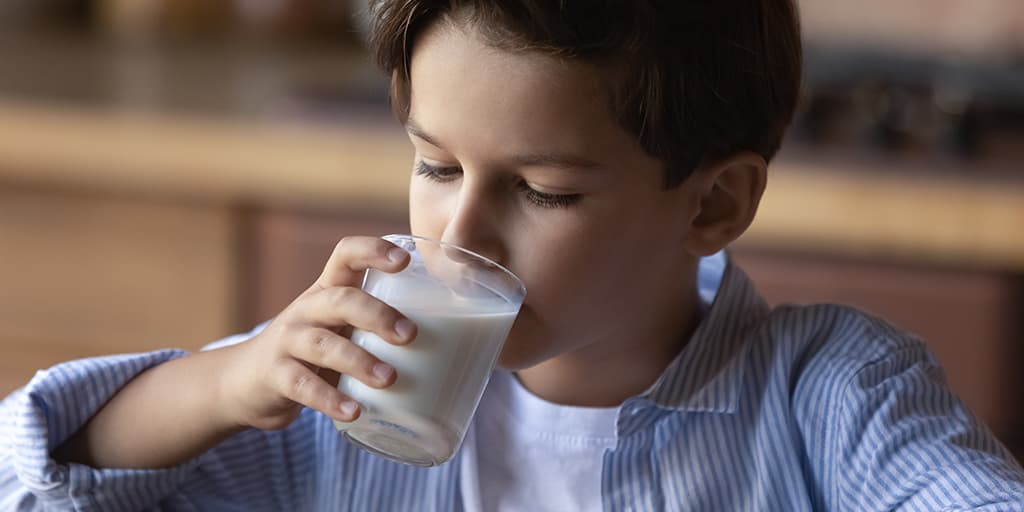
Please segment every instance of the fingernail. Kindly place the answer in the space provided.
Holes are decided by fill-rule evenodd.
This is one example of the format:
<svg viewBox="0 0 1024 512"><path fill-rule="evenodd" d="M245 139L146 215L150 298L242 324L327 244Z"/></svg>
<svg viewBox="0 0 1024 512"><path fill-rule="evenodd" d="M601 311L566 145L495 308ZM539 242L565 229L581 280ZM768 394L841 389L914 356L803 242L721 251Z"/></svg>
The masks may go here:
<svg viewBox="0 0 1024 512"><path fill-rule="evenodd" d="M381 382L387 382L391 377L394 373L394 369L391 366L384 363L378 363L374 365L372 371L373 375Z"/></svg>
<svg viewBox="0 0 1024 512"><path fill-rule="evenodd" d="M355 402L350 400L344 400L339 404L339 409L342 414L347 417L352 417L355 413L359 405Z"/></svg>
<svg viewBox="0 0 1024 512"><path fill-rule="evenodd" d="M405 318L397 320L394 326L394 330L401 340L409 341L412 336L415 329L415 324L411 321Z"/></svg>
<svg viewBox="0 0 1024 512"><path fill-rule="evenodd" d="M393 247L387 251L387 257L391 262L398 263L404 260L407 252L402 249L397 247Z"/></svg>

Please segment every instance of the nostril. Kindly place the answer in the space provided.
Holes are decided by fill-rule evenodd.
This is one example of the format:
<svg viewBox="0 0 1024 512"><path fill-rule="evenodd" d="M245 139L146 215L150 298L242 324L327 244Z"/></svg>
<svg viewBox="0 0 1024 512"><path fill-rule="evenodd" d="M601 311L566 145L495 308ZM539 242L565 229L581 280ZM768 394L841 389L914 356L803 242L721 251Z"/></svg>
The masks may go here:
<svg viewBox="0 0 1024 512"><path fill-rule="evenodd" d="M474 264L479 265L481 262L467 251L453 245L445 245L443 250L445 257L454 262L464 264Z"/></svg>
<svg viewBox="0 0 1024 512"><path fill-rule="evenodd" d="M492 266L505 267L501 257L498 257L497 252L492 250L484 250L478 249L482 244L470 244L454 242L443 240L443 253L444 257L452 262L474 266Z"/></svg>

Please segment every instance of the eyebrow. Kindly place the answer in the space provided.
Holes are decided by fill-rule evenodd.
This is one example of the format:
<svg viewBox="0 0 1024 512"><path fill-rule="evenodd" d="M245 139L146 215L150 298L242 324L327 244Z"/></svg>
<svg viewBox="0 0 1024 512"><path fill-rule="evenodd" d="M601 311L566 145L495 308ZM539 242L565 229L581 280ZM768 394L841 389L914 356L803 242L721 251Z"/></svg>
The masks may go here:
<svg viewBox="0 0 1024 512"><path fill-rule="evenodd" d="M595 169L602 166L589 158L572 155L553 153L528 153L514 156L507 162L517 167L541 167L556 168L568 170L581 169ZM432 145L442 149L445 147L416 123L410 116L405 123L405 128L408 133Z"/></svg>

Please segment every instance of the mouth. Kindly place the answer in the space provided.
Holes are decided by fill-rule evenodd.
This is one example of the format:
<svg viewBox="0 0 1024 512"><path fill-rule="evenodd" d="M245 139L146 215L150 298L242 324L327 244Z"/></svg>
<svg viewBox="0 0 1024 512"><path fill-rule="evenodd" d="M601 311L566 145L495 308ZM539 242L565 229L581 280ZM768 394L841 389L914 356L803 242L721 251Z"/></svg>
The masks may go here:
<svg viewBox="0 0 1024 512"><path fill-rule="evenodd" d="M526 314L533 314L533 309L529 303L525 302L520 306L519 312L516 318L517 322L518 319Z"/></svg>

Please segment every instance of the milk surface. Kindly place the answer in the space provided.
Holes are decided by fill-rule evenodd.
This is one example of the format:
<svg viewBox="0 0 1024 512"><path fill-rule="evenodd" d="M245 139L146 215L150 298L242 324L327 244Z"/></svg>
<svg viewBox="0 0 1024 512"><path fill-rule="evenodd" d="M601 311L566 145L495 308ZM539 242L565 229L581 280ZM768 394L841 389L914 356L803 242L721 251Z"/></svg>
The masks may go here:
<svg viewBox="0 0 1024 512"><path fill-rule="evenodd" d="M377 274L374 281L363 285L368 292L399 310L418 326L417 338L407 346L395 346L366 331L356 330L351 338L354 342L396 369L398 377L395 385L383 390L371 388L345 375L339 382L339 389L362 405L361 417L352 423L335 422L336 427L352 440L386 455L422 465L437 465L449 459L457 450L518 311L518 306L496 295L467 298L456 294L427 276L401 276Z"/></svg>

